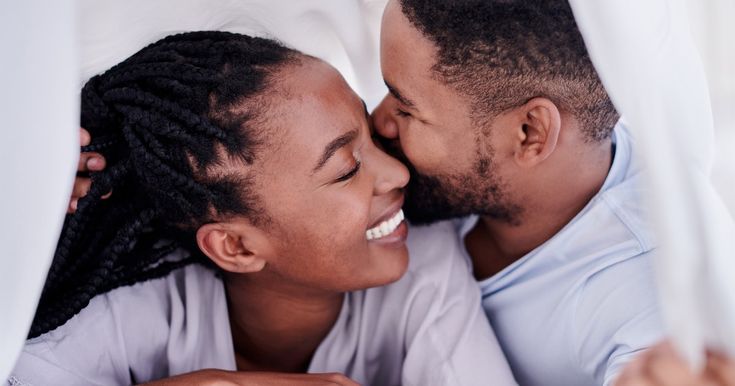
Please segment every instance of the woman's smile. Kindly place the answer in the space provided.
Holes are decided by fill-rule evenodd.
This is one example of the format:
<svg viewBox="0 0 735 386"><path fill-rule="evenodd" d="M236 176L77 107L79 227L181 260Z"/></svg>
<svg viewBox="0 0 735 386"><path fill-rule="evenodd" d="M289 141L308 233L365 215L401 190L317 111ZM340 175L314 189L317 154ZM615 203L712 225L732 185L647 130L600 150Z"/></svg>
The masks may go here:
<svg viewBox="0 0 735 386"><path fill-rule="evenodd" d="M377 225L371 228L366 231L366 236L369 241L378 240L388 236L392 234L399 226L404 220L403 210L400 210L388 219L383 221Z"/></svg>
<svg viewBox="0 0 735 386"><path fill-rule="evenodd" d="M408 228L404 219L404 214L402 208L404 201L404 196L402 193L400 198L386 208L386 210L374 221L371 224L365 233L368 242L383 245L391 245L402 246L405 242L408 232Z"/></svg>

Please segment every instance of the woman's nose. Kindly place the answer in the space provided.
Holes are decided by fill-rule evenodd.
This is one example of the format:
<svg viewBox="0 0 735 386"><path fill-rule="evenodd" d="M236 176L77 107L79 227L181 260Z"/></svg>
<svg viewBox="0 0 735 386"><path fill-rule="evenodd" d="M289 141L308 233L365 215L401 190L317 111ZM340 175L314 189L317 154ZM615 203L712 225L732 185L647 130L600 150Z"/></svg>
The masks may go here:
<svg viewBox="0 0 735 386"><path fill-rule="evenodd" d="M387 154L382 150L376 147L375 150L375 160L369 164L374 165L373 173L376 175L375 181L374 194L379 195L385 194L397 189L401 189L405 187L409 180L409 173L407 169L401 162Z"/></svg>
<svg viewBox="0 0 735 386"><path fill-rule="evenodd" d="M387 95L373 112L372 115L373 120L377 134L388 139L397 139L399 134L398 126L394 116L391 112L391 99L389 95Z"/></svg>

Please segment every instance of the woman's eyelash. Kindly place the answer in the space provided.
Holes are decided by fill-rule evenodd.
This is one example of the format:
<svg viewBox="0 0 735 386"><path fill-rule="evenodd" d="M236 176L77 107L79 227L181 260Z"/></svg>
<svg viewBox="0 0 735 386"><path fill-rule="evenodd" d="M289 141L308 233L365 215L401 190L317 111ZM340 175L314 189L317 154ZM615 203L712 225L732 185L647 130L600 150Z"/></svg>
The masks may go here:
<svg viewBox="0 0 735 386"><path fill-rule="evenodd" d="M396 115L400 116L401 117L406 117L411 115L411 114L403 110L399 109L396 110Z"/></svg>
<svg viewBox="0 0 735 386"><path fill-rule="evenodd" d="M350 171L346 174L340 177L335 181L337 182L342 182L348 180L356 175L359 170L361 166L361 162L357 161L355 167Z"/></svg>

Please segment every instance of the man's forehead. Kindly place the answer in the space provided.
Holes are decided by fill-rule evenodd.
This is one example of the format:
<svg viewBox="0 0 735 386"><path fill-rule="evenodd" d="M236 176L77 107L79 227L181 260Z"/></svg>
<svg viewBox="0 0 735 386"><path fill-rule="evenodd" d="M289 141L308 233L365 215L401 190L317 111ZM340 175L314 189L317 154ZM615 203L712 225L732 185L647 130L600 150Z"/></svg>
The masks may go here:
<svg viewBox="0 0 735 386"><path fill-rule="evenodd" d="M385 38L391 38L398 37L405 33L418 32L405 16L398 1L392 0L386 5L381 22L381 41Z"/></svg>
<svg viewBox="0 0 735 386"><path fill-rule="evenodd" d="M412 90L403 83L407 81L413 82L433 79L433 67L436 62L438 50L435 44L426 37L414 26L406 18L397 2L390 2L385 11L381 34L381 64L383 68L385 81L408 97Z"/></svg>

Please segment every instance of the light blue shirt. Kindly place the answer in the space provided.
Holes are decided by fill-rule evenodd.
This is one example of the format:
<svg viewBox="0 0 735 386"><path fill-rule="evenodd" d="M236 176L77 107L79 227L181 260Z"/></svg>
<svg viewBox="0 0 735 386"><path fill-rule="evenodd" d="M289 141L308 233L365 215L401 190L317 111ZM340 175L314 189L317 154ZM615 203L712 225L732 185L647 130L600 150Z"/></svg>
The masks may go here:
<svg viewBox="0 0 735 386"><path fill-rule="evenodd" d="M559 386L611 385L616 375L636 353L663 338L663 333L652 269L651 256L656 250L651 226L647 221L648 213L642 201L641 168L633 153L633 140L625 127L619 122L614 131L615 152L613 164L601 190L576 217L552 238L496 275L479 282L483 295L482 303L520 385ZM476 223L479 217L473 216L456 223L462 238Z"/></svg>

